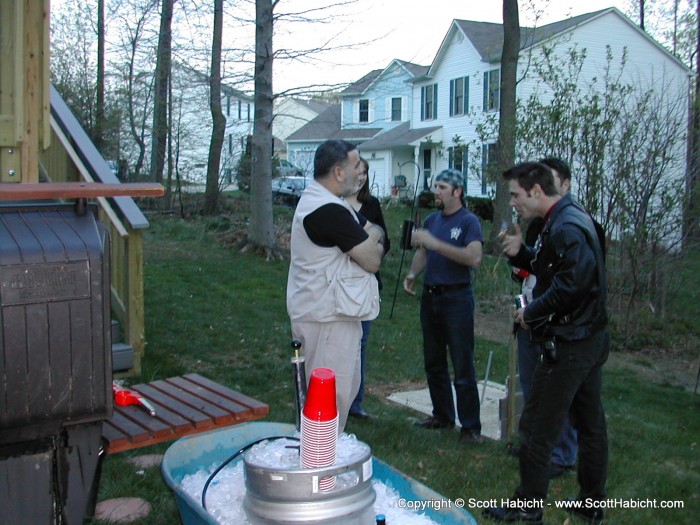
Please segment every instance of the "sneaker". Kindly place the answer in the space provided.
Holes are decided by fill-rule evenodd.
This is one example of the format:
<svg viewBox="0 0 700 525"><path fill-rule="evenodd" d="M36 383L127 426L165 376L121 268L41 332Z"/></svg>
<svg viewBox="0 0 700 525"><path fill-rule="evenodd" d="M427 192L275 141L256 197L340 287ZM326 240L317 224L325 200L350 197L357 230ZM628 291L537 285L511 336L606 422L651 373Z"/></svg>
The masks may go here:
<svg viewBox="0 0 700 525"><path fill-rule="evenodd" d="M459 442L462 444L478 444L482 442L482 437L480 433L474 432L468 429L461 428Z"/></svg>
<svg viewBox="0 0 700 525"><path fill-rule="evenodd" d="M577 517L580 520L587 524L596 525L602 524L604 520L604 511L599 508L590 508L582 505L580 508L569 507L566 512ZM566 498L566 502L573 502L577 500L574 498Z"/></svg>
<svg viewBox="0 0 700 525"><path fill-rule="evenodd" d="M455 426L454 422L447 422L431 416L423 420L415 422L416 426L427 429L435 429L452 428Z"/></svg>

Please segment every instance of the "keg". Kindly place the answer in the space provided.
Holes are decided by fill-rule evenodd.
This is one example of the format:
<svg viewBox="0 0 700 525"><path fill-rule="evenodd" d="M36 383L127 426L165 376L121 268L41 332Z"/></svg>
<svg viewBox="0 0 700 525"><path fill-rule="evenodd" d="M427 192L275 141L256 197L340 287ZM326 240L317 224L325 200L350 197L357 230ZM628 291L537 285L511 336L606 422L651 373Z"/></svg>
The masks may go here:
<svg viewBox="0 0 700 525"><path fill-rule="evenodd" d="M307 525L319 524L330 525L365 525L373 523L375 515L373 507L376 497L372 484L372 456L370 447L362 442L362 446L348 460L329 467L302 469L273 468L254 464L248 455L244 458L244 467L246 491L243 506L249 521L254 525L278 525L282 524ZM320 488L321 480L336 476L337 480L335 487L326 491Z"/></svg>

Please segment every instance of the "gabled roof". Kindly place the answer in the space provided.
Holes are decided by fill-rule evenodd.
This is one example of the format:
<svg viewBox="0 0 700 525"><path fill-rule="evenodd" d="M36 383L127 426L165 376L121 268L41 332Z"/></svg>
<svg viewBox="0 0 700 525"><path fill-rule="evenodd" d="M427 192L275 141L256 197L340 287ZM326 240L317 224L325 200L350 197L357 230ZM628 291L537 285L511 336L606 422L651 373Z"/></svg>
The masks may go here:
<svg viewBox="0 0 700 525"><path fill-rule="evenodd" d="M434 133L442 128L441 126L414 129L410 129L410 122L405 122L397 126L377 135L361 145L361 150L377 150L386 149L403 146L409 146L414 142Z"/></svg>
<svg viewBox="0 0 700 525"><path fill-rule="evenodd" d="M345 95L362 94L374 81L385 70L381 69L377 69L370 72L361 78L357 81L351 84L345 89L341 91L341 95Z"/></svg>
<svg viewBox="0 0 700 525"><path fill-rule="evenodd" d="M286 138L287 142L312 141L321 141L329 139L341 139L353 142L369 140L382 130L379 128L341 129L341 104L334 104L305 125Z"/></svg>
<svg viewBox="0 0 700 525"><path fill-rule="evenodd" d="M296 98L293 99L301 105L305 106L315 113L319 114L329 108L330 104L320 102L313 100L307 100Z"/></svg>
<svg viewBox="0 0 700 525"><path fill-rule="evenodd" d="M503 28L502 24L479 22L455 19L450 29L444 38L440 48L427 74L430 75L434 67L440 63L447 51L449 42L456 31L461 32L472 44L484 62L493 63L500 62L503 42ZM615 7L612 7L580 15L535 28L521 27L521 42L520 49L524 50L544 42L607 13L613 12L637 30L640 34L666 53L669 57L687 70L687 66L683 65L681 61L633 23Z"/></svg>
<svg viewBox="0 0 700 525"><path fill-rule="evenodd" d="M397 66L403 69L412 77L419 77L425 75L428 71L430 66L424 66L397 59L393 59L388 66L383 69L374 70L369 73L357 81L353 83L340 93L344 96L361 95L376 82L379 77L393 66Z"/></svg>
<svg viewBox="0 0 700 525"><path fill-rule="evenodd" d="M412 76L421 76L428 72L430 66L425 66L416 64L409 62L396 59L395 62L399 64L405 68Z"/></svg>
<svg viewBox="0 0 700 525"><path fill-rule="evenodd" d="M455 25L460 29L471 42L479 53L485 62L500 62L503 43L503 25L499 24L461 20L454 20ZM612 8L608 8L591 13L584 14L536 28L521 27L521 50L542 42L558 34L571 29L582 23L591 19Z"/></svg>

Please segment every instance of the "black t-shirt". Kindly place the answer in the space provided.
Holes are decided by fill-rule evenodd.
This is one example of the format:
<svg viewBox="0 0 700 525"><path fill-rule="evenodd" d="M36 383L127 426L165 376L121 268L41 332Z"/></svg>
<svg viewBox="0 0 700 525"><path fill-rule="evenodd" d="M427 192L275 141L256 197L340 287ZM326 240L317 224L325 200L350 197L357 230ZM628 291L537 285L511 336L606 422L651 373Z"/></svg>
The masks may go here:
<svg viewBox="0 0 700 525"><path fill-rule="evenodd" d="M370 196L368 201L362 204L359 213L372 223L381 227L385 231L384 248L385 255L390 249L390 242L388 233L381 209L381 205L379 201L376 197Z"/></svg>
<svg viewBox="0 0 700 525"><path fill-rule="evenodd" d="M303 222L305 230L312 242L323 247L339 247L344 254L367 239L368 235L363 228L367 221L361 214L357 214L359 224L347 208L339 204L329 203L320 207L305 217Z"/></svg>

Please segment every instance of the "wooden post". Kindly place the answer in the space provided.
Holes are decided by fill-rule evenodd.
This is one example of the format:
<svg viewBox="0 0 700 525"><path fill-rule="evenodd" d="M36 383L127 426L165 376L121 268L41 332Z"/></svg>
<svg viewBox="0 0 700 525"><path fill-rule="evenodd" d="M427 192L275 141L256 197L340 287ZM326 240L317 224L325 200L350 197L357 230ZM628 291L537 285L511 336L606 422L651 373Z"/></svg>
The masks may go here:
<svg viewBox="0 0 700 525"><path fill-rule="evenodd" d="M507 437L511 443L517 434L517 348L516 341L512 334L509 334L508 368L509 372L507 389L508 393L508 414Z"/></svg>
<svg viewBox="0 0 700 525"><path fill-rule="evenodd" d="M141 361L145 351L144 302L143 249L143 236L141 230L132 230L128 240L127 263L128 281L127 304L127 318L126 337L134 352L134 364L133 373L140 374L141 370Z"/></svg>
<svg viewBox="0 0 700 525"><path fill-rule="evenodd" d="M0 182L39 182L39 150L48 147L50 139L49 66L49 0L0 0L0 35L4 36L0 50Z"/></svg>

